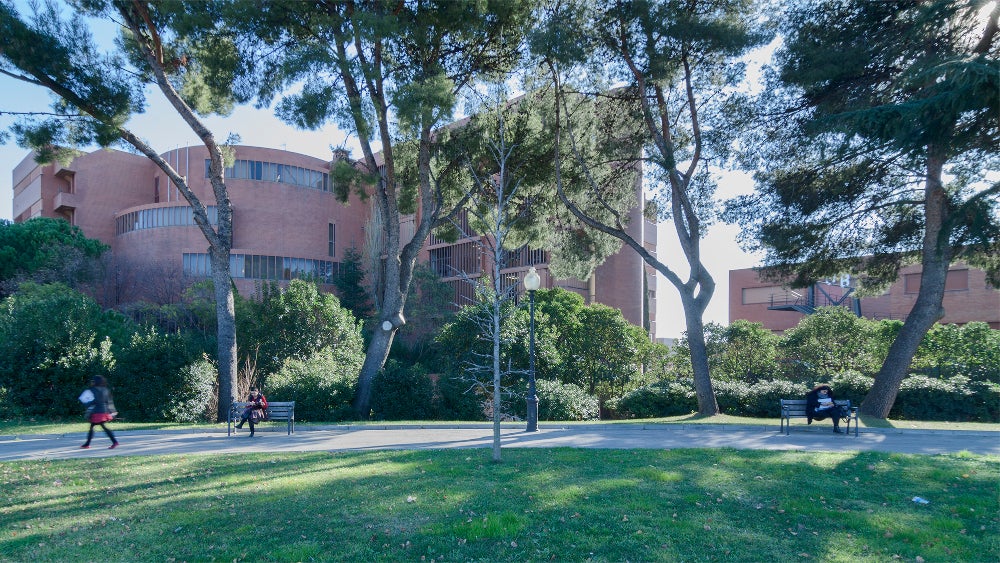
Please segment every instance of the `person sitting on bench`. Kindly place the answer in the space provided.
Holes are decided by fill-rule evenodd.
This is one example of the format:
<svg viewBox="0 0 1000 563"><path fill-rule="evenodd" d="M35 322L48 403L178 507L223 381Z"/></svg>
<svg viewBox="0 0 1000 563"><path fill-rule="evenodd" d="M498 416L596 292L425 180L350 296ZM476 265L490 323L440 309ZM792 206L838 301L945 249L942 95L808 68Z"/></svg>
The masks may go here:
<svg viewBox="0 0 1000 563"><path fill-rule="evenodd" d="M834 395L830 386L826 384L820 384L806 394L806 407L807 423L811 424L813 420L823 420L827 418L832 418L835 433L842 433L839 427L840 420L843 416L842 408L836 405L834 401Z"/></svg>
<svg viewBox="0 0 1000 563"><path fill-rule="evenodd" d="M241 416L240 421L235 427L240 430L245 422L249 422L250 432L249 437L253 437L255 432L255 423L266 418L267 401L263 394L260 393L258 387L251 387L248 402Z"/></svg>

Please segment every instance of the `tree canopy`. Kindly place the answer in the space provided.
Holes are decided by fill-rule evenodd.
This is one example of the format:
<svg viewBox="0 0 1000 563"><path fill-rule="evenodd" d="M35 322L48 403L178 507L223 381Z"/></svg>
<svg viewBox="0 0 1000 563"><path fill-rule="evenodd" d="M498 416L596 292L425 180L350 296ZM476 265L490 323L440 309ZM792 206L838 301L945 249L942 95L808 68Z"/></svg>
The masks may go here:
<svg viewBox="0 0 1000 563"><path fill-rule="evenodd" d="M79 228L64 220L38 217L21 223L12 223L6 220L0 220L0 298L8 293L8 282L16 282L20 279L34 279L38 281L62 281L72 287L77 282L88 281L88 274L93 273L93 268L84 267L83 261L89 261L96 265L96 261L109 247L97 240L87 238Z"/></svg>
<svg viewBox="0 0 1000 563"><path fill-rule="evenodd" d="M758 193L735 201L728 209L729 220L745 225L744 246L767 251L766 263L776 275L795 275L793 285L805 285L814 280L845 272L862 273L862 282L875 287L895 279L901 265L918 261L922 266L919 296L862 407L862 413L885 418L922 336L943 313L944 280L950 263L958 258L985 267L992 282L1000 282L1000 214L997 203L1000 185L994 174L1000 161L1000 76L996 71L1000 49L997 26L1000 5L974 0L899 1L876 2L843 0L792 5L783 21L784 42L761 100L768 118L752 128L758 135L745 138L749 164L757 168Z"/></svg>
<svg viewBox="0 0 1000 563"><path fill-rule="evenodd" d="M442 138L435 131L452 120L458 98L480 75L505 75L518 58L522 29L530 12L527 1L455 2L448 0L401 4L379 0L307 3L294 1L253 4L235 0L212 5L222 22L240 38L238 82L244 99L255 98L264 106L278 96L277 116L300 127L314 128L331 121L356 134L363 153L358 166L345 159L333 170L342 187L341 198L352 188L375 201L383 233L381 250L374 255L387 255L374 300L379 310L359 382L355 406L358 416L368 415L372 378L384 363L396 331L405 323L403 312L415 261L433 227L446 223L457 210L461 197L447 191L451 183L431 169L431 157ZM415 213L413 238L401 236L401 214Z"/></svg>
<svg viewBox="0 0 1000 563"><path fill-rule="evenodd" d="M71 158L76 147L96 144L102 147L125 144L146 156L163 171L191 206L195 221L208 243L218 316L219 418L224 419L233 398L236 378L236 333L229 257L232 239L232 211L224 180L223 148L199 119L199 113L226 112L232 108L231 75L232 57L225 58L228 33L204 33L206 6L190 10L186 3L158 3L118 0L83 0L73 5L74 15L65 18L55 2L31 6L33 14L23 17L11 2L0 2L0 73L51 92L55 96L52 113L29 116L12 126L20 145L34 150L39 163ZM126 126L129 117L144 110L146 86L158 89L182 120L201 139L210 157L209 176L218 219L214 225L209 220L206 206L189 187L186 180L148 142ZM102 18L117 24L121 34L115 49L105 54L98 48L88 28L88 18ZM208 66L208 62L226 59L230 65Z"/></svg>
<svg viewBox="0 0 1000 563"><path fill-rule="evenodd" d="M680 292L690 344L700 414L713 415L719 412L712 387L703 334L703 314L715 290L715 280L702 264L700 240L713 218L715 178L707 167L726 163L735 131L726 121L745 67L741 57L768 39L755 1L690 2L665 0L636 2L615 1L602 4L559 2L545 10L530 44L556 93L552 122L556 130L557 185L562 202L588 227L618 238L666 278ZM597 122L603 162L615 162L618 173L641 174L644 189L654 193L653 203L635 214L636 200L629 202L598 179L579 146L595 134L585 125ZM671 221L689 270L685 278L653 254L641 241L643 215ZM562 173L583 177L578 189L563 182ZM580 118L580 109L596 114L602 119ZM590 106L576 103L581 98L595 100Z"/></svg>

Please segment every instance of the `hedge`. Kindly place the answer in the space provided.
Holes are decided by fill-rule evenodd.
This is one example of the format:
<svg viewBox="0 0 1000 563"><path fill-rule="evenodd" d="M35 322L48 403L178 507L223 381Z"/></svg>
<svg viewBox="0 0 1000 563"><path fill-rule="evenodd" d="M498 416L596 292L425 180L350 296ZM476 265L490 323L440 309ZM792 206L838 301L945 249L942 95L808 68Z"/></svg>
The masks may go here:
<svg viewBox="0 0 1000 563"><path fill-rule="evenodd" d="M335 352L327 348L304 360L286 360L278 371L268 376L263 392L270 402L289 401L296 401L295 416L298 421L335 421L347 419L352 416L352 404L357 381L357 372L355 366L340 360Z"/></svg>
<svg viewBox="0 0 1000 563"><path fill-rule="evenodd" d="M600 419L599 398L587 394L583 388L574 384L564 384L557 381L547 380L537 380L537 394L539 398L538 409L538 420L551 421L574 420L572 421L595 420Z"/></svg>
<svg viewBox="0 0 1000 563"><path fill-rule="evenodd" d="M371 408L373 418L377 420L419 420L434 418L434 388L426 369L418 363L408 367L395 360L388 360L383 368L376 376L373 382Z"/></svg>
<svg viewBox="0 0 1000 563"><path fill-rule="evenodd" d="M889 417L895 419L967 422L1000 422L1000 385L991 382L973 381L963 376L941 379L918 376L910 376L903 381ZM804 398L808 390L820 381L808 384L794 383L784 380L770 380L751 385L736 382L720 381L713 382L720 411L728 415L768 418L777 418L779 414L779 399L784 398ZM652 385L635 390L609 402L608 408L612 416L618 418L651 418L682 415L698 411L692 380L676 380ZM860 405L872 387L873 379L852 370L835 375L828 383L833 387L837 399L850 399L854 405Z"/></svg>

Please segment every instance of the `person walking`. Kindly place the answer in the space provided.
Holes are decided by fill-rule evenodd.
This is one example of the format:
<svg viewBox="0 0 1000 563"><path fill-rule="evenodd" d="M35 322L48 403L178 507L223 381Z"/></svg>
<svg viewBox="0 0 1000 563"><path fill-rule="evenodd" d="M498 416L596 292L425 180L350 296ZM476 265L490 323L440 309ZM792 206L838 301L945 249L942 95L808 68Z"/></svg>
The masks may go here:
<svg viewBox="0 0 1000 563"><path fill-rule="evenodd" d="M109 449L115 449L119 444L113 432L105 425L111 421L117 413L110 390L104 377L96 374L92 379L91 386L80 395L79 400L87 406L88 418L90 425L86 442L79 448L84 449L90 448L95 426L100 426L112 442Z"/></svg>

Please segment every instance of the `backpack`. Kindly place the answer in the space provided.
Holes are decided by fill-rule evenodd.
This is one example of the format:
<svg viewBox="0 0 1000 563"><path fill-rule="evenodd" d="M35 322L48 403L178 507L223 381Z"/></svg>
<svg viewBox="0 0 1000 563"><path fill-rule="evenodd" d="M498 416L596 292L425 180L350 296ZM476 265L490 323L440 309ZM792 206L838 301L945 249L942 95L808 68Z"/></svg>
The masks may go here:
<svg viewBox="0 0 1000 563"><path fill-rule="evenodd" d="M259 400L263 414L262 420L267 420L268 416L268 402L266 398L263 394L260 394Z"/></svg>

